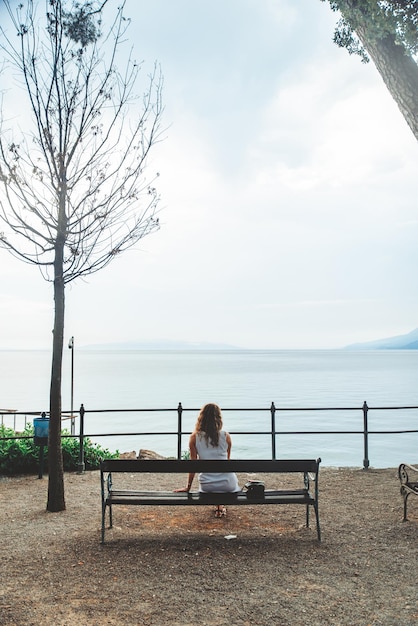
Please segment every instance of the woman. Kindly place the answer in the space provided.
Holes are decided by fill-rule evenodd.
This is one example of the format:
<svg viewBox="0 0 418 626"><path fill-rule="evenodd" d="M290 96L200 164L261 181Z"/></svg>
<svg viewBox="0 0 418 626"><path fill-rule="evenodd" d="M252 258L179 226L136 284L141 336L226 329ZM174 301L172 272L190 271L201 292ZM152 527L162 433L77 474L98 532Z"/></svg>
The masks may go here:
<svg viewBox="0 0 418 626"><path fill-rule="evenodd" d="M232 444L230 435L222 429L223 424L220 406L213 403L207 403L200 411L194 431L189 438L190 459L197 459L226 460L230 458ZM229 473L199 473L199 490L203 492L236 492L240 491L236 474L229 471ZM222 517L226 515L226 506L218 505L215 511L215 517ZM190 491L195 474L189 473L187 487L176 491L183 492Z"/></svg>

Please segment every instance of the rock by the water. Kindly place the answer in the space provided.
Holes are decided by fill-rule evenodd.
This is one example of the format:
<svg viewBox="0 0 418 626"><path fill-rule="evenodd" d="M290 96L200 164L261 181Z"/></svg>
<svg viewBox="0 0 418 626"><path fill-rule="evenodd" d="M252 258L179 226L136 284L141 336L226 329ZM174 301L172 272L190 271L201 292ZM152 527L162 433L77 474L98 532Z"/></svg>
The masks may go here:
<svg viewBox="0 0 418 626"><path fill-rule="evenodd" d="M137 459L137 456L135 451L130 451L132 452L126 452L120 453L119 458L120 459L124 460Z"/></svg>
<svg viewBox="0 0 418 626"><path fill-rule="evenodd" d="M165 457L153 451L144 449L139 449L139 453L137 458L141 460L163 460Z"/></svg>

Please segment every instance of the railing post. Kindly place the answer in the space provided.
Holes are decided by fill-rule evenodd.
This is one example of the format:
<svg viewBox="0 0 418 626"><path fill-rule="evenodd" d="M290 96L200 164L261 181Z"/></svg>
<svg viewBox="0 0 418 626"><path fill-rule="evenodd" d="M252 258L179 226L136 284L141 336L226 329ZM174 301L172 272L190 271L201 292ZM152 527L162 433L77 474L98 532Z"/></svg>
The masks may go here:
<svg viewBox="0 0 418 626"><path fill-rule="evenodd" d="M181 458L181 454L182 434L181 436L182 430L182 414L183 410L181 402L179 402L177 410L178 412L178 417L177 438L177 459L180 460Z"/></svg>
<svg viewBox="0 0 418 626"><path fill-rule="evenodd" d="M74 387L74 336L72 336L69 342L68 348L71 349L71 392L70 396L71 400L71 435L75 435L75 419L73 415L73 409Z"/></svg>
<svg viewBox="0 0 418 626"><path fill-rule="evenodd" d="M368 406L365 400L362 408L363 412L363 419L364 423L363 427L364 445L364 450L363 469L366 470L369 468L368 447Z"/></svg>
<svg viewBox="0 0 418 626"><path fill-rule="evenodd" d="M276 430L275 421L275 414L276 410L274 402L273 401L270 408L271 414L271 425L272 447L272 460L276 460L276 443L275 434Z"/></svg>
<svg viewBox="0 0 418 626"><path fill-rule="evenodd" d="M84 456L84 417L85 411L84 406L85 405L81 404L79 412L80 416L80 422L79 445L79 460L77 470L77 474L83 474L85 469Z"/></svg>

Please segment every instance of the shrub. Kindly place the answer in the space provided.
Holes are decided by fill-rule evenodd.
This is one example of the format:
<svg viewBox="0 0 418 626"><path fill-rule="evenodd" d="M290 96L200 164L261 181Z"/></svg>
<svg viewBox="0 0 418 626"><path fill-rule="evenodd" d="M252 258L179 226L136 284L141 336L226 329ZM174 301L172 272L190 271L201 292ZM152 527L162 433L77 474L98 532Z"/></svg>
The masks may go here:
<svg viewBox="0 0 418 626"><path fill-rule="evenodd" d="M39 446L35 445L33 438L33 424L28 424L22 432L16 432L12 429L4 426L0 426L0 474L12 475L37 473L39 469ZM118 458L120 452L112 453L93 442L88 438L84 438L84 461L86 470L93 470L98 468L102 458ZM65 471L74 471L78 468L80 447L78 438L70 437L68 431L62 430L62 437L63 462ZM44 470L48 470L48 463L47 454L44 456Z"/></svg>

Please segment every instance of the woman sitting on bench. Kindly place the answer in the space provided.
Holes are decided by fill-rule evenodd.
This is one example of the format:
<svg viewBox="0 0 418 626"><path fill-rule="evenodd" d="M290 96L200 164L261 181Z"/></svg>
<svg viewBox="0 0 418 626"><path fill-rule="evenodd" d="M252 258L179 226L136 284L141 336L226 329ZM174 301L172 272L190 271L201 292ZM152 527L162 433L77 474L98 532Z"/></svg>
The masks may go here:
<svg viewBox="0 0 418 626"><path fill-rule="evenodd" d="M226 460L230 458L232 444L230 434L222 430L223 424L220 406L213 403L208 403L201 408L194 431L189 438L190 459ZM236 474L231 472L228 473L200 473L198 477L199 481L199 491L220 493L241 491ZM191 488L195 473L189 473L187 487L176 490L180 492L188 492ZM218 505L215 511L215 517L226 517L226 506Z"/></svg>

